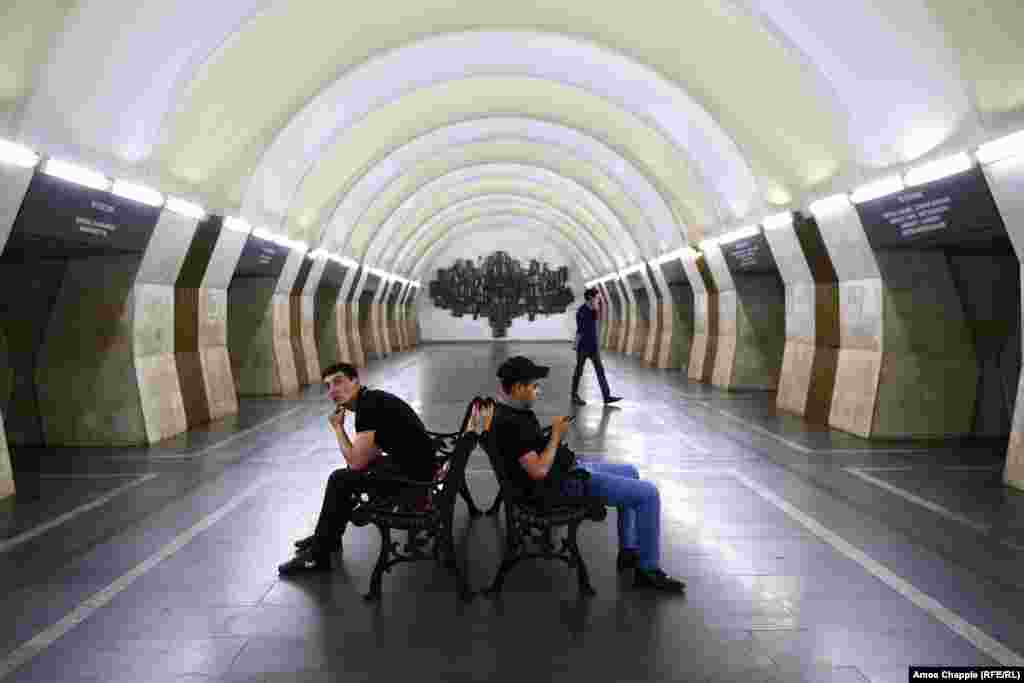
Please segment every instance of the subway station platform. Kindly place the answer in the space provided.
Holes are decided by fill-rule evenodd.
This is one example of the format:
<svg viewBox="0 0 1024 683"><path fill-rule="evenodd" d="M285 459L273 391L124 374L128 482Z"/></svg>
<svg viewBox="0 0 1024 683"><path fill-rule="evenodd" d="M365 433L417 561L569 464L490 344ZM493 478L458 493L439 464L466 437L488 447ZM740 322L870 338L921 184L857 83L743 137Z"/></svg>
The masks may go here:
<svg viewBox="0 0 1024 683"><path fill-rule="evenodd" d="M730 393L687 381L684 373L650 369L623 355L606 354L609 382L623 402L604 407L589 367L568 444L585 457L632 463L661 488L663 569L688 583L685 597L636 591L615 569L615 518L582 527L580 543L598 595L579 599L573 574L558 563L526 563L511 574L500 599L479 595L469 604L458 604L449 573L430 563L400 566L386 576L380 604L362 602L380 541L373 527L348 529L342 559L333 572L282 580L275 568L292 555L291 542L312 530L328 474L343 462L325 422L330 408L317 385L289 399L241 399L239 415L145 449L12 449L19 496L0 502L0 613L14 616L0 621L0 681L471 681L481 680L905 682L909 665L981 665L1022 660L1024 646L1024 494L1000 484L1005 441L870 442L775 413L769 392ZM573 354L567 343L430 344L371 363L363 382L396 393L412 403L431 429L456 429L468 398L495 392L495 369L508 355L524 354L553 368L537 410L543 421L568 411ZM502 521L489 517L470 520L461 501L456 512L456 543L474 589L486 587L500 563ZM469 484L478 506L490 505L498 487L480 450L470 459Z"/></svg>

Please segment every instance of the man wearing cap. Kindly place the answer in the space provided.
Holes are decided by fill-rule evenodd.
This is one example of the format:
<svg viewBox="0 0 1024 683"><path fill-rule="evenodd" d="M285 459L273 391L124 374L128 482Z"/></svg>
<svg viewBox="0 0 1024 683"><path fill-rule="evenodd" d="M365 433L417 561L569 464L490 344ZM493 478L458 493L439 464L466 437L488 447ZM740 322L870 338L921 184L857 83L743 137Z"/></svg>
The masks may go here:
<svg viewBox="0 0 1024 683"><path fill-rule="evenodd" d="M581 467L591 474L586 483L586 494L604 499L607 505L617 507L619 550L616 564L619 571L635 568L634 588L650 588L671 592L681 592L686 588L683 583L666 575L659 566L660 520L660 500L656 485L640 480L638 470L632 465L609 463L571 463L558 456L559 445L572 419L558 416L553 420L550 438L545 438L532 406L540 394L540 380L548 376L550 368L537 365L523 355L506 359L496 373L502 384L492 426L500 454L505 462L511 485L523 492L539 491L549 476L557 477L561 468ZM579 492L566 488L561 493L571 496Z"/></svg>
<svg viewBox="0 0 1024 683"><path fill-rule="evenodd" d="M322 507L314 535L296 542L297 552L293 559L279 566L279 574L286 575L309 571L331 570L331 554L341 549L341 537L353 511L355 494L380 491L380 484L367 477L369 471L420 481L431 481L436 466L433 443L421 419L405 401L388 392L366 387L361 384L355 367L347 363L338 363L325 369L322 374L328 397L337 408L327 419L348 467L335 470L329 477ZM351 439L344 426L347 410L355 414L355 434Z"/></svg>
<svg viewBox="0 0 1024 683"><path fill-rule="evenodd" d="M612 396L606 379L602 361L599 352L597 325L597 311L599 304L599 296L597 288L590 288L584 291L584 303L578 309L576 314L577 330L574 344L577 354L577 360L572 382L571 399L573 404L579 406L587 404L578 394L579 384L585 362L589 357L595 370L605 403L610 404L619 401L622 397Z"/></svg>

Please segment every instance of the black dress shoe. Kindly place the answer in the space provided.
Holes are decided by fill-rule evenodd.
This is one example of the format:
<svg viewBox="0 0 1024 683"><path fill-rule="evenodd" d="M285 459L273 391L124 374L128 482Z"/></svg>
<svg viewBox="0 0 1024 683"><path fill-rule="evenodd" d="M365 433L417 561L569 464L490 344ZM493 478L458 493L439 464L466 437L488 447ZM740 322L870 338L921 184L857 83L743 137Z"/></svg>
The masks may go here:
<svg viewBox="0 0 1024 683"><path fill-rule="evenodd" d="M310 548L305 550L298 552L293 559L279 566L279 574L283 576L293 575L305 572L322 572L331 570L331 561L329 553L317 552Z"/></svg>
<svg viewBox="0 0 1024 683"><path fill-rule="evenodd" d="M573 405L580 406L586 405L586 401L577 395L573 395L571 399Z"/></svg>
<svg viewBox="0 0 1024 683"><path fill-rule="evenodd" d="M638 551L631 549L620 549L617 557L616 564L617 571L620 572L630 569L634 569L638 567L639 563L639 555Z"/></svg>
<svg viewBox="0 0 1024 683"><path fill-rule="evenodd" d="M606 404L610 404L615 403L622 400L622 397L614 396L607 396L609 397L605 397L604 402Z"/></svg>
<svg viewBox="0 0 1024 683"><path fill-rule="evenodd" d="M633 588L649 588L662 591L676 593L683 593L685 590L685 583L667 576L661 569L648 570L638 569L635 571Z"/></svg>
<svg viewBox="0 0 1024 683"><path fill-rule="evenodd" d="M310 535L310 536L294 541L294 546L299 550L303 550L312 547L315 540L315 535Z"/></svg>

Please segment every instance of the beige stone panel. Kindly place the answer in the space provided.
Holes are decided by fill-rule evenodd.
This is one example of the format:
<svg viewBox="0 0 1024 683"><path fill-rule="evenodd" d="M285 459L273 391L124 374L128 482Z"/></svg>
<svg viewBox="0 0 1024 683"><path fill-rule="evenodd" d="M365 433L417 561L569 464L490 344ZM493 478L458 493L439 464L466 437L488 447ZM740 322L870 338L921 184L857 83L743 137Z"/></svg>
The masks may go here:
<svg viewBox="0 0 1024 683"><path fill-rule="evenodd" d="M339 300L336 306L335 323L336 333L338 341L339 357L340 362L354 363L348 327L350 314L348 305Z"/></svg>
<svg viewBox="0 0 1024 683"><path fill-rule="evenodd" d="M301 346L304 357L307 374L306 384L312 384L320 381L321 369L317 347L315 327L315 305L314 296L304 296L300 300L302 315L300 333Z"/></svg>
<svg viewBox="0 0 1024 683"><path fill-rule="evenodd" d="M1024 433L1015 430L1011 432L1010 437L1004 474L1004 482L1009 485L1019 489L1024 490Z"/></svg>
<svg viewBox="0 0 1024 683"><path fill-rule="evenodd" d="M711 379L713 386L724 389L732 389L737 350L737 339L735 335L719 335L715 342L715 357Z"/></svg>
<svg viewBox="0 0 1024 683"><path fill-rule="evenodd" d="M180 389L179 380L174 354L169 352L137 358L135 362L142 408L145 419L148 442L154 443L184 432L188 426Z"/></svg>
<svg viewBox="0 0 1024 683"><path fill-rule="evenodd" d="M814 282L809 280L798 282L787 282L785 286L785 332L787 340L813 345L816 338L817 290Z"/></svg>
<svg viewBox="0 0 1024 683"><path fill-rule="evenodd" d="M238 413L238 402L228 349L226 345L205 348L200 351L203 377L211 420L216 420Z"/></svg>
<svg viewBox="0 0 1024 683"><path fill-rule="evenodd" d="M882 363L882 355L879 351L851 348L840 348L838 355L836 377L828 423L832 427L866 438L871 436L875 414Z"/></svg>
<svg viewBox="0 0 1024 683"><path fill-rule="evenodd" d="M678 368L680 361L678 357L677 337L674 305L666 303L659 304L659 328L657 334L655 366L660 369Z"/></svg>
<svg viewBox="0 0 1024 683"><path fill-rule="evenodd" d="M0 413L0 500L15 494L15 482L8 449L5 430L2 413Z"/></svg>
<svg viewBox="0 0 1024 683"><path fill-rule="evenodd" d="M915 354L899 354L887 353L883 356L872 436L880 438L938 438L970 435L972 428L978 378L977 363L973 356L961 358L937 358Z"/></svg>
<svg viewBox="0 0 1024 683"><path fill-rule="evenodd" d="M309 384L309 374L307 368L305 353L302 342L302 326L301 295L290 295L289 300L290 334L290 340L296 372L297 384L301 387Z"/></svg>
<svg viewBox="0 0 1024 683"><path fill-rule="evenodd" d="M137 357L174 352L174 334L175 292L173 286L139 283L134 288L133 330L134 334L134 350Z"/></svg>
<svg viewBox="0 0 1024 683"><path fill-rule="evenodd" d="M800 341L791 339L786 342L781 373L776 401L776 406L781 410L799 415L804 415L809 395L814 361L815 349L813 345Z"/></svg>
<svg viewBox="0 0 1024 683"><path fill-rule="evenodd" d="M288 294L275 293L272 300L273 342L275 367L281 394L288 395L296 393L299 389L299 383L291 332L291 298Z"/></svg>
<svg viewBox="0 0 1024 683"><path fill-rule="evenodd" d="M358 367L365 367L367 363L366 351L365 344L369 341L363 338L359 317L358 304L353 303L349 305L349 311L347 323L347 332L349 340L349 347L352 357L352 363Z"/></svg>

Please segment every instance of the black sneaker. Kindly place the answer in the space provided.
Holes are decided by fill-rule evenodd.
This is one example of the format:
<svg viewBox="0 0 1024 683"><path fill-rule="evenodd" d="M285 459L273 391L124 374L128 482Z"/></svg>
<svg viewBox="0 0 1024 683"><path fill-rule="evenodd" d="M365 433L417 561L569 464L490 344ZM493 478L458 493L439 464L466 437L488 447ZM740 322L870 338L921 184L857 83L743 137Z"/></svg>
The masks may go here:
<svg viewBox="0 0 1024 683"><path fill-rule="evenodd" d="M628 549L620 549L617 557L616 564L617 571L620 572L630 569L634 569L638 567L639 563L639 554L637 550L626 548Z"/></svg>
<svg viewBox="0 0 1024 683"><path fill-rule="evenodd" d="M331 570L331 560L329 554L316 552L311 548L298 552L293 559L279 566L279 574L285 576L297 574L305 572L322 572Z"/></svg>
<svg viewBox="0 0 1024 683"><path fill-rule="evenodd" d="M609 396L604 398L604 404L612 404L622 400L622 397L614 396Z"/></svg>
<svg viewBox="0 0 1024 683"><path fill-rule="evenodd" d="M573 395L571 399L573 405L580 406L586 405L586 401L577 395Z"/></svg>
<svg viewBox="0 0 1024 683"><path fill-rule="evenodd" d="M685 583L667 576L661 569L648 570L638 569L635 572L633 588L650 588L666 592L681 593L685 592Z"/></svg>
<svg viewBox="0 0 1024 683"><path fill-rule="evenodd" d="M310 536L297 540L294 543L295 548L298 550L304 550L310 548L313 544L315 540L315 535L310 535Z"/></svg>

